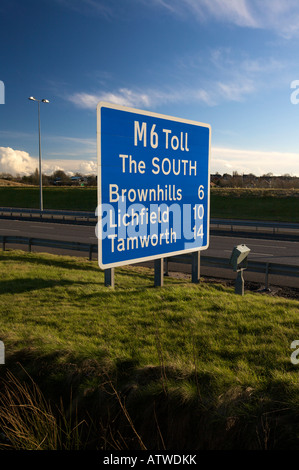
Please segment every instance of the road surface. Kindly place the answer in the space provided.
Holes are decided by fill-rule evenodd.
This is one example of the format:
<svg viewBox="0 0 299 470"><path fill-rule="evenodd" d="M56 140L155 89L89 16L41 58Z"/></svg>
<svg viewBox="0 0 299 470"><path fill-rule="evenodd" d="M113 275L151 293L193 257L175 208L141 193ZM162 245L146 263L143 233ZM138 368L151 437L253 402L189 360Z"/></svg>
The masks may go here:
<svg viewBox="0 0 299 470"><path fill-rule="evenodd" d="M225 236L216 236L214 235L210 237L210 245L208 249L202 252L203 256L208 256L224 258L229 258L233 248L236 245L244 243L251 249L248 260L292 265L299 266L299 242L283 241L273 239L263 239L245 238ZM70 241L89 243L97 243L94 226L76 225L42 222L38 222L14 220L0 220L0 235L10 235ZM227 269L218 270L209 268L203 266L201 270L202 275L211 275L217 277L219 276L231 279L235 279L235 273ZM279 285L288 285L291 287L299 287L299 280L296 278L288 278L287 280L283 277L273 276L273 281ZM264 282L265 276L262 274L246 272L244 276L246 280ZM62 250L53 250L49 248L39 247L32 247L32 251L43 252L50 252L62 254ZM190 266L175 265L170 262L170 270L177 269L187 272L192 271ZM88 255L81 252L65 251L64 253L69 255L84 256ZM92 255L96 258L96 254ZM26 249L24 246L20 247Z"/></svg>

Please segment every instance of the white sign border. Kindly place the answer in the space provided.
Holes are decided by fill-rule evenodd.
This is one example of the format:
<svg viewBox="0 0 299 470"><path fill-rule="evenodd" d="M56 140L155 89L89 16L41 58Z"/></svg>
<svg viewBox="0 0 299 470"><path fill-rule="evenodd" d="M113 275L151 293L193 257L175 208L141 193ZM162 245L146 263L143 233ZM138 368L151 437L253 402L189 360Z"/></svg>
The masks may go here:
<svg viewBox="0 0 299 470"><path fill-rule="evenodd" d="M149 256L111 263L103 265L102 260L102 247L101 238L98 237L98 264L100 268L104 270L116 267L135 264L148 261L153 261L159 259L205 250L209 247L210 231L210 165L211 143L211 125L197 121L184 119L134 108L102 101L97 104L97 203L99 208L102 202L101 173L102 166L101 163L101 108L109 108L121 111L162 119L194 125L201 127L205 127L209 129L208 171L208 194L207 207L208 211L207 218L207 245L194 249L191 248L169 253ZM102 234L102 224L99 215L96 213L98 217L98 222L97 226L98 232Z"/></svg>

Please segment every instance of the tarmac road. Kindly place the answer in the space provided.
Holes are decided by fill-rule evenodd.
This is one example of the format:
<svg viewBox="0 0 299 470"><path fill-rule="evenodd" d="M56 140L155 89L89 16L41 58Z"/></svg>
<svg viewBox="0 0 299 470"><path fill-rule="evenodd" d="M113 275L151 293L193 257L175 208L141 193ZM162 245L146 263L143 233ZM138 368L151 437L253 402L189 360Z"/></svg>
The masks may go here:
<svg viewBox="0 0 299 470"><path fill-rule="evenodd" d="M244 243L251 249L249 256L249 260L269 262L299 266L299 242L275 240L275 235L268 239L243 238L234 236L216 236L214 235L210 237L210 245L208 249L202 252L203 256L208 256L224 258L229 258L233 248L236 245ZM4 219L0 221L0 235L11 235L29 237L42 238L89 243L97 243L94 226L76 225L41 222L24 221ZM202 266L201 271L203 276L208 275L230 279L235 279L235 273L227 269L218 270L209 268ZM299 287L299 280L296 278L289 278L274 276L272 281L277 285L287 285L291 287ZM264 274L245 272L244 279L253 281L264 282ZM176 270L190 273L190 266L180 265L176 265L170 262L170 270ZM62 250L54 250L50 248L38 247L32 247L32 251L45 252L50 252L62 254ZM86 253L75 252L66 250L63 254L81 256L87 256ZM26 246L20 246L19 248L26 250Z"/></svg>

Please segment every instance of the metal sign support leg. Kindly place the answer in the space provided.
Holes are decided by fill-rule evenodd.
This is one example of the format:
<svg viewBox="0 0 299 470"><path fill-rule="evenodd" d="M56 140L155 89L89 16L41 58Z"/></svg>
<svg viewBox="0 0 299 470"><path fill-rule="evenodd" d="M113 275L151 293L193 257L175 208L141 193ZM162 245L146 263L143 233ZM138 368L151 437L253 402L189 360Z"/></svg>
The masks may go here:
<svg viewBox="0 0 299 470"><path fill-rule="evenodd" d="M162 258L154 261L154 283L155 287L162 287L164 279L163 280L164 275L164 271L163 267L164 263L164 259Z"/></svg>
<svg viewBox="0 0 299 470"><path fill-rule="evenodd" d="M200 281L200 251L199 251L192 253L192 283L199 283Z"/></svg>
<svg viewBox="0 0 299 470"><path fill-rule="evenodd" d="M114 282L114 268L109 268L111 269L106 269L104 272L105 281L105 286L108 287L114 288L115 283Z"/></svg>

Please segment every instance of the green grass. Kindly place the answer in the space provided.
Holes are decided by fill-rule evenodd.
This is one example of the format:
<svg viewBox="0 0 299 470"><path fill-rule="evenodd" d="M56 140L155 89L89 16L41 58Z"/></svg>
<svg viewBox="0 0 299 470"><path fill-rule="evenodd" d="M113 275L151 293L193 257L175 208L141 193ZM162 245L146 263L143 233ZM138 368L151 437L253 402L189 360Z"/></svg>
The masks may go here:
<svg viewBox="0 0 299 470"><path fill-rule="evenodd" d="M43 197L44 209L61 210L95 211L97 204L97 190L94 188L82 187L64 187L60 188L52 187L43 187ZM15 207L39 209L39 187L0 187L0 207Z"/></svg>
<svg viewBox="0 0 299 470"><path fill-rule="evenodd" d="M211 217L218 218L246 219L257 220L263 220L283 222L299 222L299 190L293 190L249 189L213 189L211 192Z"/></svg>
<svg viewBox="0 0 299 470"><path fill-rule="evenodd" d="M159 443L169 448L237 448L299 448L297 424L299 415L298 384L298 366L291 364L291 342L298 338L298 324L299 302L247 292L244 297L236 296L232 290L216 283L203 282L197 286L183 279L165 278L164 288L154 288L153 272L147 268L125 267L116 269L116 289L104 288L104 277L95 262L68 257L12 251L0 252L0 338L6 345L6 367L17 373L19 361L38 382L49 397L67 396L72 388L77 400L86 407L92 402L94 417L100 386L111 380L126 399L125 403L135 425L149 447L154 446L153 441L159 433Z"/></svg>
<svg viewBox="0 0 299 470"><path fill-rule="evenodd" d="M228 218L245 219L299 222L299 190L243 189L223 189L211 188L211 217L218 218ZM56 210L80 210L94 212L97 205L97 188L86 188L71 187L60 188L46 187L43 190L44 208ZM0 187L0 207L8 207L39 208L39 187Z"/></svg>

